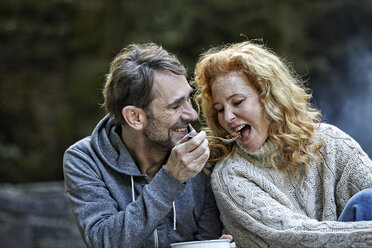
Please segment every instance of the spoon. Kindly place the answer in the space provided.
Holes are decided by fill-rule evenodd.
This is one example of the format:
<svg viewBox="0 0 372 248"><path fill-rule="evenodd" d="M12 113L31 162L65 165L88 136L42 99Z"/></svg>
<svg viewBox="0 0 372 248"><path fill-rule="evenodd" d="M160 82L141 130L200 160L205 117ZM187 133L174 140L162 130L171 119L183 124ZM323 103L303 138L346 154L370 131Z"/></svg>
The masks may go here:
<svg viewBox="0 0 372 248"><path fill-rule="evenodd" d="M207 139L217 139L225 143L230 143L235 141L238 137L234 137L229 139L215 136L206 136ZM193 130L195 130L189 122L188 127L188 131L191 132Z"/></svg>

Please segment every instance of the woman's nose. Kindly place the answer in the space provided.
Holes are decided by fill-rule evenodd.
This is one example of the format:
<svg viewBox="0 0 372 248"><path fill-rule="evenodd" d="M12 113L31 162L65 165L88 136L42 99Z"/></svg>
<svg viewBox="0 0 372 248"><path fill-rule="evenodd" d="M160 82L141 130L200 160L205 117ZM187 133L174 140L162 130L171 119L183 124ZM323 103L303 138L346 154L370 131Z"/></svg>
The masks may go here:
<svg viewBox="0 0 372 248"><path fill-rule="evenodd" d="M224 115L225 122L230 123L236 118L235 114L230 110L226 109L225 108Z"/></svg>

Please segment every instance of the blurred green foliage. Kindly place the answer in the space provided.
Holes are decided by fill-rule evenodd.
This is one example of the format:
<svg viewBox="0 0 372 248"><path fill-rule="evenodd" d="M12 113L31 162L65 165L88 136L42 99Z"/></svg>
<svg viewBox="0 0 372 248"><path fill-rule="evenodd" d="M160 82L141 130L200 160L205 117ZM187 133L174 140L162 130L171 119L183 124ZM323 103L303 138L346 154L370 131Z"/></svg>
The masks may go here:
<svg viewBox="0 0 372 248"><path fill-rule="evenodd" d="M2 0L0 4L0 148L0 182L10 182L14 183L34 181L62 180L62 157L65 149L79 139L90 134L97 122L105 113L99 106L102 101L101 90L111 59L128 43L156 42L177 55L187 68L191 79L195 63L200 53L213 46L250 39L261 39L279 55L290 61L297 72L305 78L331 67L343 53L346 44L355 37L362 37L364 43L371 44L371 0L316 0L310 1L288 0L156 0L47 0ZM316 89L316 81L309 84Z"/></svg>

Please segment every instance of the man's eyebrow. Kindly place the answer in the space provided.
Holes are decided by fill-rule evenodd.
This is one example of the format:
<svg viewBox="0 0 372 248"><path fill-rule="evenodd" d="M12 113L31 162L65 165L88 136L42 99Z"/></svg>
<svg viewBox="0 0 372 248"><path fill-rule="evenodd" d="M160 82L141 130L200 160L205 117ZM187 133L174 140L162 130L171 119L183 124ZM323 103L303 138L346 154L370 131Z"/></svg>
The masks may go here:
<svg viewBox="0 0 372 248"><path fill-rule="evenodd" d="M168 104L168 106L174 105L179 103L180 102L184 101L185 99L189 97L194 93L194 89L190 89L189 93L187 97L183 96L182 96L178 98L177 98Z"/></svg>

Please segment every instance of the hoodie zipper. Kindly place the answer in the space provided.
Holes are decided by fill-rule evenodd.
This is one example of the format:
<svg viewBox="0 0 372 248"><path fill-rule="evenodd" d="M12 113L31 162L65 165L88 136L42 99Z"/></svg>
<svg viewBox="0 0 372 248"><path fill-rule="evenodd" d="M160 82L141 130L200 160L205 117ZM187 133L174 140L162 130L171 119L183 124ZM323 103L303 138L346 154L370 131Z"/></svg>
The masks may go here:
<svg viewBox="0 0 372 248"><path fill-rule="evenodd" d="M159 245L158 232L156 228L154 231L154 244L155 248L159 248ZM135 196L134 183L134 179L132 175L131 177L131 181L132 197L132 202L136 201L135 200ZM175 227L175 222L174 224L174 229Z"/></svg>

